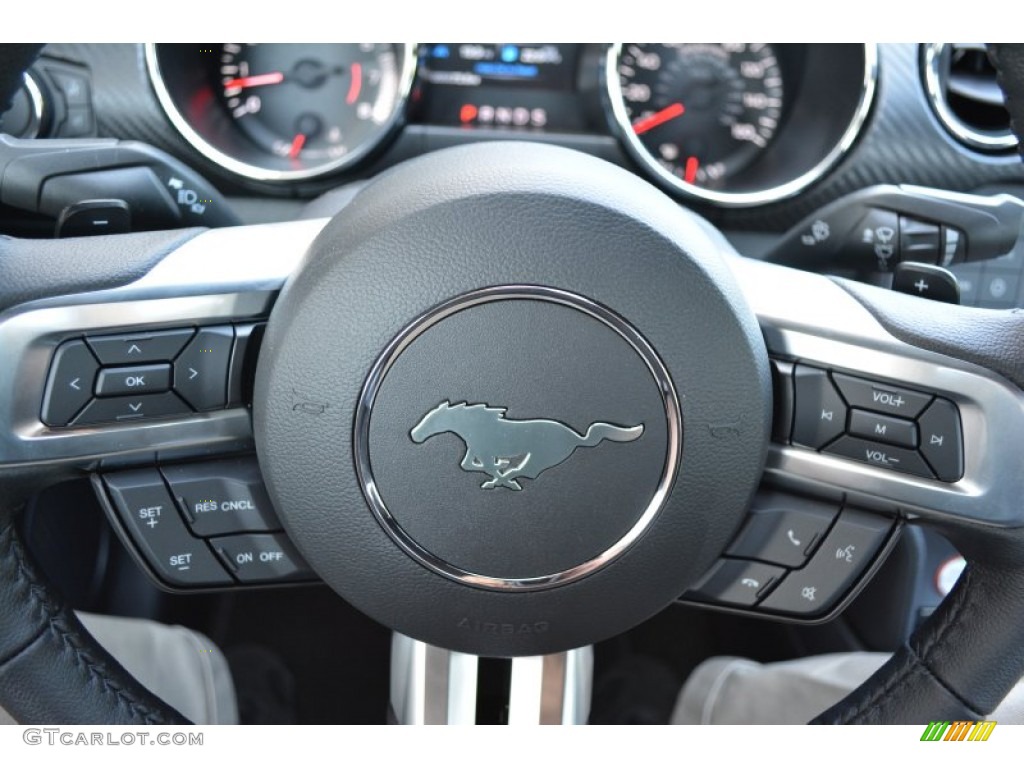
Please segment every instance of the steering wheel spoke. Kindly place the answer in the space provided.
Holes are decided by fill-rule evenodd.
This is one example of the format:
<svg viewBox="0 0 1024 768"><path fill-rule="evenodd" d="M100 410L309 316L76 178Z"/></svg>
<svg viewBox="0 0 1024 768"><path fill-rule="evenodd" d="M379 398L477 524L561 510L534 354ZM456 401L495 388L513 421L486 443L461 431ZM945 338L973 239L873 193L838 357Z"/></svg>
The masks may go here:
<svg viewBox="0 0 1024 768"><path fill-rule="evenodd" d="M196 236L165 255L143 277L118 287L42 298L10 308L0 316L0 343L6 363L0 371L0 469L38 465L86 468L107 460L130 462L149 457L252 449L251 418L240 393L251 388L251 365L241 356L258 351L249 334L268 317L276 293L324 221L303 222L212 230ZM124 259L146 260L146 255L129 253ZM125 251L124 238L117 238L117 250ZM67 247L55 240L52 249ZM208 341L220 342L214 351ZM212 378L201 388L197 382Z"/></svg>
<svg viewBox="0 0 1024 768"><path fill-rule="evenodd" d="M1018 471L1019 459L1009 448L1024 430L1024 393L1003 375L967 360L901 340L886 329L864 303L835 281L817 275L773 268L750 260L734 260L733 266L760 321L770 356L784 363L777 367L777 412L792 420L788 425L777 423L766 466L766 478L781 485L809 490L828 488L886 507L911 519L1012 528L1024 526L1024 508L1016 502L1024 496L1024 476ZM899 304L908 311L932 310L933 303L860 286L861 293ZM963 308L965 328L972 313L990 314Z"/></svg>
<svg viewBox="0 0 1024 768"><path fill-rule="evenodd" d="M477 656L447 650L395 633L392 640L391 715L397 725L470 725L480 723L519 725L581 725L586 723L590 708L593 672L593 648L589 646L553 654L505 659L483 659ZM489 666L486 692L481 693L481 664Z"/></svg>

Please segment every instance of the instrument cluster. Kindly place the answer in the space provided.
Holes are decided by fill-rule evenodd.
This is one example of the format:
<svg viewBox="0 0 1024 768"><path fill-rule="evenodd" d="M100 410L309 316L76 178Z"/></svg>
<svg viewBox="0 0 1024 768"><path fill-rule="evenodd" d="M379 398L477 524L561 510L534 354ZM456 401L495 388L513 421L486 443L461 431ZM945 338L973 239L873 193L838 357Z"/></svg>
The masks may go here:
<svg viewBox="0 0 1024 768"><path fill-rule="evenodd" d="M640 43L586 44L466 43L380 44L222 44L152 44L145 49L148 71L161 106L179 133L209 160L237 177L274 184L344 175L386 149L409 126L437 126L469 132L474 141L513 131L519 138L551 141L566 135L614 136L638 171L677 196L733 207L760 205L793 196L826 174L855 142L872 106L877 75L877 53L873 45Z"/></svg>

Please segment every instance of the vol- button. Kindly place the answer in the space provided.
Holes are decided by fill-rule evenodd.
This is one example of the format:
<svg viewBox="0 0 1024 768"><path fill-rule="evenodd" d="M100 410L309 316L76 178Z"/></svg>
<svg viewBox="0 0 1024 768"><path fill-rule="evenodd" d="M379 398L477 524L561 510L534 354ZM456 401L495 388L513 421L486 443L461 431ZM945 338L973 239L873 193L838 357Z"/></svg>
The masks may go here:
<svg viewBox="0 0 1024 768"><path fill-rule="evenodd" d="M850 436L843 436L826 448L824 452L838 455L868 464L887 469L929 478L933 477L929 468L916 451Z"/></svg>

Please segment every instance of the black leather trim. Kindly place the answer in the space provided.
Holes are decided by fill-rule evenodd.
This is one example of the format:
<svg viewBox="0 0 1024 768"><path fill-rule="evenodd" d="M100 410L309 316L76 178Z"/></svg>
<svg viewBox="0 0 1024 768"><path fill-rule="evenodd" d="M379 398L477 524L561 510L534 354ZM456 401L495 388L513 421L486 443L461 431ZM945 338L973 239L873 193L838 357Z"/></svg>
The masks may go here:
<svg viewBox="0 0 1024 768"><path fill-rule="evenodd" d="M821 724L865 724L926 723L932 720L978 720L991 713L1024 673L1024 623L1019 620L1020 605L1024 605L1024 572L972 564L939 609L890 660L849 697L820 715L813 722Z"/></svg>
<svg viewBox="0 0 1024 768"><path fill-rule="evenodd" d="M1011 127L1020 142L1018 149L1024 156L1024 44L998 43L987 44L991 59L996 68L998 81L1006 98L1006 104L1011 120Z"/></svg>
<svg viewBox="0 0 1024 768"><path fill-rule="evenodd" d="M860 302L890 334L909 344L973 363L998 373L1024 390L1024 310L996 310L966 307L957 307L835 277L834 281Z"/></svg>
<svg viewBox="0 0 1024 768"><path fill-rule="evenodd" d="M99 724L106 723L156 725L187 724L187 720L140 685L89 636L67 604L59 599L28 560L12 522L7 522L0 532L0 704L21 724L52 723Z"/></svg>
<svg viewBox="0 0 1024 768"><path fill-rule="evenodd" d="M145 275L166 255L205 230L201 228L58 240L34 240L18 239L0 235L0 312L18 304L45 297L100 290L127 284Z"/></svg>

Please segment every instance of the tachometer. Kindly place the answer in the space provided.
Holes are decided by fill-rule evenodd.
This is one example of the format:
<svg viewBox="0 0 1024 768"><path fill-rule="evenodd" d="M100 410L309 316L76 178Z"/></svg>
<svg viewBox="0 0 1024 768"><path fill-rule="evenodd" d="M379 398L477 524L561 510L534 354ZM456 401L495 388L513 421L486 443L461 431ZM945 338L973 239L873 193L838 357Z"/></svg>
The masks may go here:
<svg viewBox="0 0 1024 768"><path fill-rule="evenodd" d="M149 47L150 68L158 94L171 119L188 141L211 160L240 175L263 180L289 180L323 175L354 164L382 143L402 116L416 60L412 47L398 44L260 44L228 43L208 45L161 45Z"/></svg>
<svg viewBox="0 0 1024 768"><path fill-rule="evenodd" d="M609 59L608 82L614 115L637 158L674 186L701 197L715 199L715 193L728 191L732 180L754 162L773 139L782 119L785 93L782 70L772 45L755 43L717 44L678 43L672 44L623 43L614 49Z"/></svg>

